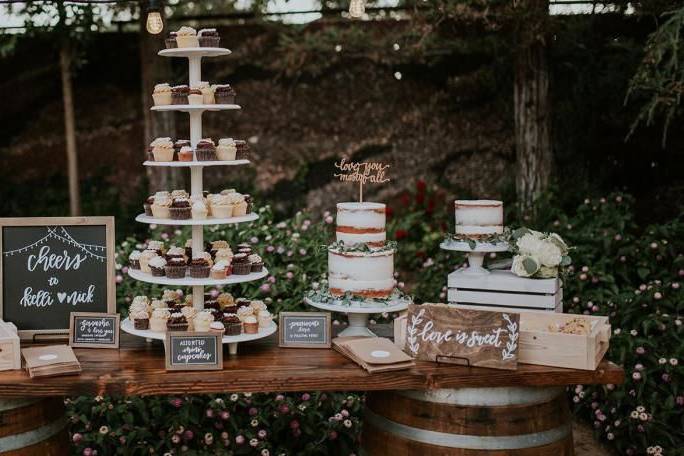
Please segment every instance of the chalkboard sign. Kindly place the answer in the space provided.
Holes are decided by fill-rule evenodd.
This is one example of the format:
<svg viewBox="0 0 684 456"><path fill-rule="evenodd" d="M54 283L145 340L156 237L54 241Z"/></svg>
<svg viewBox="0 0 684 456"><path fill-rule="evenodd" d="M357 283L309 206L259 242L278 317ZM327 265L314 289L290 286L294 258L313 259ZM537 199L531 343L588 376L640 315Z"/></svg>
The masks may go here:
<svg viewBox="0 0 684 456"><path fill-rule="evenodd" d="M331 348L331 314L322 312L281 312L279 315L279 346L283 347L306 348Z"/></svg>
<svg viewBox="0 0 684 456"><path fill-rule="evenodd" d="M66 334L70 327L70 312L90 312L115 313L114 248L114 217L72 217L68 218L0 218L0 318L16 325L22 338L48 334Z"/></svg>
<svg viewBox="0 0 684 456"><path fill-rule="evenodd" d="M120 318L119 314L115 314L72 312L70 320L69 341L69 345L73 347L92 348L113 348L115 349L119 347L119 328Z"/></svg>
<svg viewBox="0 0 684 456"><path fill-rule="evenodd" d="M223 360L221 336L208 333L180 332L168 332L165 341L166 365L166 370L221 370L223 367Z"/></svg>

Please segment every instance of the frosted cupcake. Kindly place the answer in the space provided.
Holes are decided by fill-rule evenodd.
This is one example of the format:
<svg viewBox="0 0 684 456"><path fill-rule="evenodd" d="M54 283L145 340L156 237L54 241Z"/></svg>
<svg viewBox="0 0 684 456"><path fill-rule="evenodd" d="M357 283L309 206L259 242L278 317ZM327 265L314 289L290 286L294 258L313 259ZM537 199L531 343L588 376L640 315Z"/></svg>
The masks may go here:
<svg viewBox="0 0 684 456"><path fill-rule="evenodd" d="M220 138L216 150L218 160L223 161L234 161L236 158L236 151L237 151L234 140L231 138Z"/></svg>
<svg viewBox="0 0 684 456"><path fill-rule="evenodd" d="M137 311L130 314L130 317L134 324L134 328L138 330L145 330L149 329L149 313L141 311Z"/></svg>
<svg viewBox="0 0 684 456"><path fill-rule="evenodd" d="M131 269L138 270L140 269L140 264L141 252L137 250L133 250L135 251L132 251L128 258L129 262L129 266Z"/></svg>
<svg viewBox="0 0 684 456"><path fill-rule="evenodd" d="M257 318L252 315L246 317L242 320L244 332L247 334L254 334L258 333L259 328L259 324Z"/></svg>
<svg viewBox="0 0 684 456"><path fill-rule="evenodd" d="M194 155L192 147L188 146L182 146L179 151L178 154L178 160L181 161L185 162L189 162L194 160Z"/></svg>
<svg viewBox="0 0 684 456"><path fill-rule="evenodd" d="M231 249L229 247L227 248L220 248L216 250L215 257L215 261L224 261L228 263L229 265L232 261L234 255Z"/></svg>
<svg viewBox="0 0 684 456"><path fill-rule="evenodd" d="M255 254L252 254L248 256L248 260L251 266L251 272L261 272L263 269L264 264L262 259L259 255Z"/></svg>
<svg viewBox="0 0 684 456"><path fill-rule="evenodd" d="M268 310L260 310L257 315L258 324L259 328L263 329L271 326L273 319L273 317Z"/></svg>
<svg viewBox="0 0 684 456"><path fill-rule="evenodd" d="M214 321L214 317L212 316L211 312L207 311L201 311L195 315L193 320L194 326L194 332L208 332L210 328L210 324Z"/></svg>
<svg viewBox="0 0 684 456"><path fill-rule="evenodd" d="M199 43L201 47L219 47L220 40L220 36L215 28L208 28L199 30L197 34Z"/></svg>
<svg viewBox="0 0 684 456"><path fill-rule="evenodd" d="M147 249L142 252L139 262L140 264L140 268L141 272L147 273L151 273L149 263L151 259L158 256L157 250Z"/></svg>
<svg viewBox="0 0 684 456"><path fill-rule="evenodd" d="M161 137L155 139L150 145L152 152L154 160L158 162L169 162L173 161L174 155L174 143L170 138L166 137Z"/></svg>
<svg viewBox="0 0 684 456"><path fill-rule="evenodd" d="M194 330L194 319L198 312L194 307L190 306L183 306L181 309L181 314L185 317L188 322L188 330L191 330L190 331Z"/></svg>
<svg viewBox="0 0 684 456"><path fill-rule="evenodd" d="M156 256L149 261L149 265L152 275L156 277L165 277L165 269L167 262L162 256Z"/></svg>
<svg viewBox="0 0 684 456"><path fill-rule="evenodd" d="M258 312L266 310L267 308L266 304L263 301L259 300L253 300L250 302L250 306L254 311L254 315L258 314Z"/></svg>
<svg viewBox="0 0 684 456"><path fill-rule="evenodd" d="M241 319L239 320L243 321L249 316L253 316L254 314L254 310L252 307L248 306L242 306L237 309L237 316Z"/></svg>
<svg viewBox="0 0 684 456"><path fill-rule="evenodd" d="M190 90L188 94L188 104L193 105L199 105L203 104L203 95L201 89L198 87L194 86L190 88Z"/></svg>
<svg viewBox="0 0 684 456"><path fill-rule="evenodd" d="M166 308L166 305L162 300L158 299L154 299L153 301L152 299L150 306L152 311L154 311L156 309L162 308Z"/></svg>
<svg viewBox="0 0 684 456"><path fill-rule="evenodd" d="M172 200L168 193L169 192L157 192L154 198L154 202L151 206L152 213L154 218L169 219L170 217L170 207L172 203Z"/></svg>
<svg viewBox="0 0 684 456"><path fill-rule="evenodd" d="M209 327L209 331L211 334L215 334L221 336L223 336L225 332L225 328L222 322L215 321L210 323Z"/></svg>
<svg viewBox="0 0 684 456"><path fill-rule="evenodd" d="M165 269L165 273L168 278L175 279L181 279L185 278L187 267L186 259L182 258L175 257L168 260Z"/></svg>
<svg viewBox="0 0 684 456"><path fill-rule="evenodd" d="M210 271L210 276L212 279L221 280L226 279L227 274L226 271L228 264L223 261L217 261L212 267Z"/></svg>
<svg viewBox="0 0 684 456"><path fill-rule="evenodd" d="M199 42L196 31L193 27L182 26L176 33L176 42L178 48L182 48L199 47Z"/></svg>
<svg viewBox="0 0 684 456"><path fill-rule="evenodd" d="M129 308L129 313L144 312L149 313L150 309L150 301L148 297L143 295L138 295L140 296L135 296Z"/></svg>
<svg viewBox="0 0 684 456"><path fill-rule="evenodd" d="M229 196L231 200L233 207L233 217L237 217L246 215L247 209L247 204L245 200L244 196L238 193L230 193Z"/></svg>
<svg viewBox="0 0 684 456"><path fill-rule="evenodd" d="M233 215L233 204L231 199L229 195L222 195L209 195L214 197L211 200L211 208L212 214L214 218L231 218Z"/></svg>
<svg viewBox="0 0 684 456"><path fill-rule="evenodd" d="M155 106L159 106L168 105L172 104L172 93L171 86L167 83L163 83L155 85L152 96Z"/></svg>
<svg viewBox="0 0 684 456"><path fill-rule="evenodd" d="M213 89L211 87L208 82L201 81L198 85L203 97L203 104L215 104L214 93Z"/></svg>
<svg viewBox="0 0 684 456"><path fill-rule="evenodd" d="M154 310L153 311L150 320L150 329L153 331L162 332L166 332L167 326L167 322L171 315L168 309L159 308Z"/></svg>
<svg viewBox="0 0 684 456"><path fill-rule="evenodd" d="M192 215L192 219L203 220L207 218L208 214L208 209L205 203L201 200L197 200L192 203L192 209L191 207Z"/></svg>

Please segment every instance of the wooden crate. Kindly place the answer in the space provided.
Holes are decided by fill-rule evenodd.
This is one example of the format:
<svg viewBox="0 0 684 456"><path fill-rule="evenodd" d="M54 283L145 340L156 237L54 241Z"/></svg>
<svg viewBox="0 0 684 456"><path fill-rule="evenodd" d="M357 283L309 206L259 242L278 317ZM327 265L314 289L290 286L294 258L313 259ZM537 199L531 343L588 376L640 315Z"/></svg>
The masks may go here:
<svg viewBox="0 0 684 456"><path fill-rule="evenodd" d="M21 365L20 342L17 333L17 327L10 323L0 320L0 371L16 369L21 369Z"/></svg>
<svg viewBox="0 0 684 456"><path fill-rule="evenodd" d="M448 276L448 303L456 304L463 308L477 308L481 310L504 311L535 310L539 311L562 312L562 288L560 279L537 279L521 278L506 270L494 270L485 275L466 274L461 270L456 270Z"/></svg>

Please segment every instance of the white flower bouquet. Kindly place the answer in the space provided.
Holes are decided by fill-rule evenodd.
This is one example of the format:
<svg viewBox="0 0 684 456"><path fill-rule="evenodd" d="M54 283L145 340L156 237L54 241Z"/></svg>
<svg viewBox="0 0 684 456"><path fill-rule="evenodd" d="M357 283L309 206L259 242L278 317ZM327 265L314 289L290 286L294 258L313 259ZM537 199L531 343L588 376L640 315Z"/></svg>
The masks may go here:
<svg viewBox="0 0 684 456"><path fill-rule="evenodd" d="M562 268L571 265L571 259L568 255L569 248L563 239L556 233L543 233L525 228L521 228L514 231L511 236L511 250L514 255L511 270L516 276L534 278L557 278Z"/></svg>

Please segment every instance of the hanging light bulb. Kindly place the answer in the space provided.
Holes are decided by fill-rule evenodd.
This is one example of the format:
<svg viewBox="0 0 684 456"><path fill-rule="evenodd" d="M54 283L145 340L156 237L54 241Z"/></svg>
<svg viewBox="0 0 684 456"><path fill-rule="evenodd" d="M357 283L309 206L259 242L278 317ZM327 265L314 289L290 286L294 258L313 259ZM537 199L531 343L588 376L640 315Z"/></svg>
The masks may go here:
<svg viewBox="0 0 684 456"><path fill-rule="evenodd" d="M350 2L349 13L352 18L359 18L363 16L365 12L365 0L351 0Z"/></svg>
<svg viewBox="0 0 684 456"><path fill-rule="evenodd" d="M161 16L160 7L156 0L150 0L147 10L146 29L151 34L158 34L162 32L164 24Z"/></svg>

